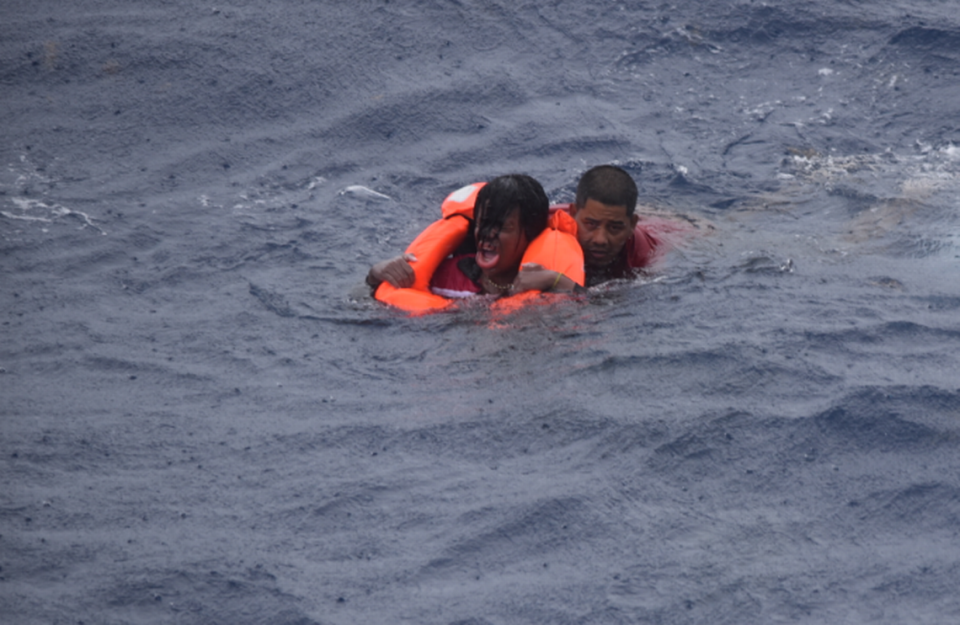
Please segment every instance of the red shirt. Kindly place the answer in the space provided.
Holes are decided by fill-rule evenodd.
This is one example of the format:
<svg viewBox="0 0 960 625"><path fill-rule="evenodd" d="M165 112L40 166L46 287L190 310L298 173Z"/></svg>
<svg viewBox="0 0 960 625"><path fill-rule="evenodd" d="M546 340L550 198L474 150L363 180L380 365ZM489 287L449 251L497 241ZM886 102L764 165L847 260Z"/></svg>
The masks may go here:
<svg viewBox="0 0 960 625"><path fill-rule="evenodd" d="M479 280L479 268L476 264L474 254L464 254L457 256L451 256L443 260L431 278L430 289L434 294L453 299L464 298L483 293L483 288L475 281ZM476 273L476 280L469 276ZM473 267L477 271L472 271Z"/></svg>
<svg viewBox="0 0 960 625"><path fill-rule="evenodd" d="M660 249L664 242L658 233L676 229L672 222L655 218L647 218L637 223L632 235L625 244L622 260L626 267L633 269L646 267L656 260L663 253ZM551 205L551 211L562 210L572 214L573 204Z"/></svg>

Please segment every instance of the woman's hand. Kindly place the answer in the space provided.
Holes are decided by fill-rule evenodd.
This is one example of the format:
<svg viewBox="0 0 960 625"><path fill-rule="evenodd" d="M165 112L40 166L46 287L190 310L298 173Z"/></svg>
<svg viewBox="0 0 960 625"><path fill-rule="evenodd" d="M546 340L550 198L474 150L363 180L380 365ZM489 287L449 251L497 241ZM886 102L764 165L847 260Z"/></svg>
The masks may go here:
<svg viewBox="0 0 960 625"><path fill-rule="evenodd" d="M371 287L375 288L385 281L397 288L408 288L414 285L416 275L410 264L418 261L413 254L405 253L397 257L377 263L371 267L366 280Z"/></svg>
<svg viewBox="0 0 960 625"><path fill-rule="evenodd" d="M542 265L535 263L524 263L513 283L512 293L518 293L531 290L546 292L572 292L576 285L574 281L557 271L545 269Z"/></svg>

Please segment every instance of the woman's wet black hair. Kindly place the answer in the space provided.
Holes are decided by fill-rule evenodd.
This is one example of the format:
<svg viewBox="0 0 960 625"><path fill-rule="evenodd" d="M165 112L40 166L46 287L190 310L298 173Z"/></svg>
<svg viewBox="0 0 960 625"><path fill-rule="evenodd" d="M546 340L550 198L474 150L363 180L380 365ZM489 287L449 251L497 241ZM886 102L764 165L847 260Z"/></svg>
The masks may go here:
<svg viewBox="0 0 960 625"><path fill-rule="evenodd" d="M610 165L602 165L593 168L584 173L578 184L575 203L578 208L583 208L588 199L592 199L605 205L625 207L628 217L634 214L638 196L638 190L636 184L630 175L624 170L618 167Z"/></svg>
<svg viewBox="0 0 960 625"><path fill-rule="evenodd" d="M487 183L478 193L475 204L474 215L478 220L478 240L486 240L497 236L505 221L514 209L519 209L519 220L528 241L532 241L546 228L549 212L549 201L543 188L534 178L523 174L510 174L497 177Z"/></svg>

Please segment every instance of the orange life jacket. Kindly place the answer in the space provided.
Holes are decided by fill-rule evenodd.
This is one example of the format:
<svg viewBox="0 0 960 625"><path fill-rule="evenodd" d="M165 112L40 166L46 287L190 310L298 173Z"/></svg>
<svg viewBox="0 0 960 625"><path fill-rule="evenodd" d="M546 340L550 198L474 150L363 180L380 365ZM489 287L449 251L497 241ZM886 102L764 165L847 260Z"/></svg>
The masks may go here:
<svg viewBox="0 0 960 625"><path fill-rule="evenodd" d="M485 183L473 183L452 193L444 201L441 207L442 218L429 226L416 237L405 252L416 256L417 261L411 264L415 274L414 286L406 288L396 288L386 282L380 284L374 295L377 300L409 312L422 314L443 309L451 305L452 300L432 293L429 288L431 279L439 264L456 249L468 234L477 194ZM564 212L558 211L550 215L547 228L529 244L520 263L537 263L550 270L558 271L582 286L585 277L583 255L576 237L576 221ZM523 293L506 299L528 300L531 296Z"/></svg>

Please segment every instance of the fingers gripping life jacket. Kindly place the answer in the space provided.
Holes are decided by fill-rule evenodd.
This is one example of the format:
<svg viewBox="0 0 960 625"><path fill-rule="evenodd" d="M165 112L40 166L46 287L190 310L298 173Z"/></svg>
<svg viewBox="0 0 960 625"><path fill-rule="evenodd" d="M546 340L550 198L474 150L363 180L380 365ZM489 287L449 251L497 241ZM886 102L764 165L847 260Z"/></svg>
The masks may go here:
<svg viewBox="0 0 960 625"><path fill-rule="evenodd" d="M547 228L529 244L524 254L521 264L530 263L537 263L548 269L559 272L582 286L585 278L584 261L582 250L577 240L577 225L574 219L567 213L558 211L551 214L549 218Z"/></svg>
<svg viewBox="0 0 960 625"><path fill-rule="evenodd" d="M381 283L374 295L377 300L409 312L420 313L440 310L451 305L451 300L433 293L429 289L431 279L439 264L454 251L469 233L477 194L485 183L477 183L463 187L449 195L444 201L441 207L442 218L429 226L411 243L406 252L415 256L417 260L411 264L415 274L414 286L407 288L396 288L386 282ZM576 221L565 213L559 212L550 215L547 228L528 245L520 264L537 263L548 269L558 271L582 285L584 281L584 265L582 252L576 238Z"/></svg>
<svg viewBox="0 0 960 625"><path fill-rule="evenodd" d="M414 286L406 288L397 288L386 282L381 283L374 295L377 300L409 312L417 312L444 308L450 305L450 300L429 291L430 280L440 263L455 250L468 234L473 214L473 209L477 194L485 183L476 183L462 188L449 195L444 201L441 207L442 218L429 226L416 237L405 251L418 259L410 264L415 274Z"/></svg>
<svg viewBox="0 0 960 625"><path fill-rule="evenodd" d="M583 286L585 278L585 272L583 254L577 239L577 226L575 220L566 212L558 211L552 213L549 218L547 228L529 244L520 264L536 263L550 270L557 271L575 281L578 285ZM513 314L528 305L543 300L543 295L538 291L528 291L498 299L492 306L493 313L500 315Z"/></svg>

